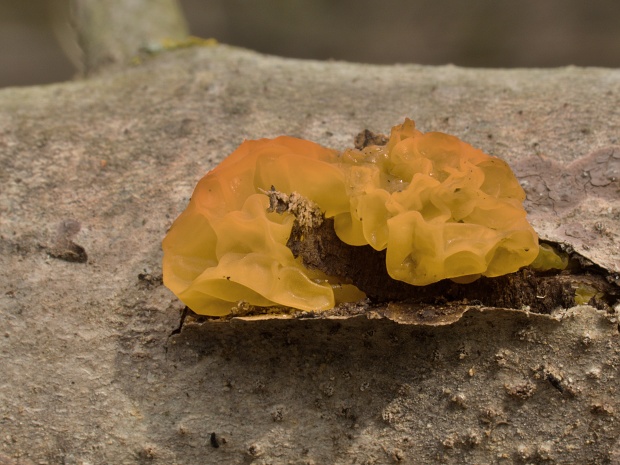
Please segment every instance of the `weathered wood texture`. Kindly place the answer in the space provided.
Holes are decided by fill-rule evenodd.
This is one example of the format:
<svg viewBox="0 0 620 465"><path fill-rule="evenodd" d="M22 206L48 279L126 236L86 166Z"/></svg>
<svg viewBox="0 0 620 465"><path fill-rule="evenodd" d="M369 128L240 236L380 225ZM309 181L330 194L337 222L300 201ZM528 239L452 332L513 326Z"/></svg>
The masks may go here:
<svg viewBox="0 0 620 465"><path fill-rule="evenodd" d="M380 319L268 321L191 324L174 336L182 306L159 282L162 237L186 204L197 180L245 139L290 134L338 148L347 147L364 127L381 133L410 116L423 131L439 130L453 134L490 153L506 158L527 185L534 224L544 234L571 240L562 224L578 224L571 232L583 235L576 246L610 268L618 265L620 220L617 173L620 127L620 71L604 69L494 70L407 65L381 66L287 60L223 46L193 48L165 53L99 78L51 86L0 89L0 463L102 464L107 463L212 464L485 463L603 464L620 462L619 332L617 318L583 306L562 313L559 320L513 311L471 311L455 324L438 327L407 326ZM605 149L604 172L576 169L584 156ZM579 194L557 208L556 192L564 182L577 183ZM527 158L551 161L532 174Z"/></svg>

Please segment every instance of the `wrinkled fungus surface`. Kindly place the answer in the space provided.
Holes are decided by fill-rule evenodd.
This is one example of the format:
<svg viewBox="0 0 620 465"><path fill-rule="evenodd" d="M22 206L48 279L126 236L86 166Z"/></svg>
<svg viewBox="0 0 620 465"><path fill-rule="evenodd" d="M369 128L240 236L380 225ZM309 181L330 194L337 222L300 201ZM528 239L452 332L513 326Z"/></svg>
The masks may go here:
<svg viewBox="0 0 620 465"><path fill-rule="evenodd" d="M386 250L386 268L392 278L417 286L425 285L449 278L459 282L470 282L481 276L493 277L513 272L533 262L539 251L537 235L529 224L522 203L526 196L508 165L499 158L492 157L450 135L434 132L422 134L409 119L393 128L387 144L337 152L308 141L283 136L272 140L247 141L199 182L187 208L174 223L164 241L164 282L185 304L197 313L212 315L227 315L241 302L257 306L283 305L303 310L319 311L331 308L338 303L359 300L365 295L343 277L328 276L322 271L305 267L300 257L295 257L286 245L296 218L294 213L273 211L270 207L269 191L297 194L317 206L326 218L333 218L335 231L340 240L353 246L370 246L377 250Z"/></svg>

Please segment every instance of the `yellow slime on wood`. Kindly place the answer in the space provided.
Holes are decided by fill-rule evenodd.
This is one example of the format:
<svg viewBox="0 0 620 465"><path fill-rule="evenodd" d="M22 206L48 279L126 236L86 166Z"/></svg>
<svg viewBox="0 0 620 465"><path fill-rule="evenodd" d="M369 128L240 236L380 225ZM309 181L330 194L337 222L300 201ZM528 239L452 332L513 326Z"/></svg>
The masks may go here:
<svg viewBox="0 0 620 465"><path fill-rule="evenodd" d="M286 246L295 218L291 213L270 212L267 192L273 187L280 192L297 193L317 204L327 218L333 218L336 233L343 242L357 246L369 245L377 250L386 250L386 267L391 277L414 285L425 285L449 278L459 282L470 282L480 276L497 276L513 272L531 263L539 252L537 235L527 221L522 203L526 196L508 165L499 158L489 156L452 136L436 132L422 134L409 119L393 128L387 145L348 150L341 154L311 142L284 136L271 140L247 141L199 182L187 208L174 223L164 241L163 282L188 306L198 314L226 315L241 301L258 306L282 305L304 310L320 311L334 307L339 302L360 300L365 295L342 277L329 276L318 270L309 270Z"/></svg>

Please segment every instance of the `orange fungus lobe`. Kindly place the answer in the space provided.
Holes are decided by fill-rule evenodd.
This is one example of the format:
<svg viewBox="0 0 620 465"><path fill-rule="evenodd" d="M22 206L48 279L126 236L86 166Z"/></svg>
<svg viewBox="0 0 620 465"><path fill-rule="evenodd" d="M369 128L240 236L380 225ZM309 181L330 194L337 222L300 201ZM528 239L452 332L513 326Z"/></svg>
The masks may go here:
<svg viewBox="0 0 620 465"><path fill-rule="evenodd" d="M538 238L528 222L522 204L525 194L508 165L501 159L490 156L450 135L434 132L422 134L409 119L393 128L387 144L337 152L308 141L283 136L270 140L244 141L241 146L199 182L187 208L174 223L163 242L164 256L163 266L164 282L185 304L197 313L216 316L228 314L240 301L255 306L286 306L309 311L330 309L340 302L360 300L365 295L342 277L329 276L319 270L307 268L286 246L296 217L290 212L279 213L270 210L268 191L272 188L284 193L296 193L317 205L326 218L333 218L335 231L340 240L353 246L367 246L386 251L386 267L391 278L420 286L449 278L459 282L470 282L480 276L497 276L513 272L531 263L538 256Z"/></svg>

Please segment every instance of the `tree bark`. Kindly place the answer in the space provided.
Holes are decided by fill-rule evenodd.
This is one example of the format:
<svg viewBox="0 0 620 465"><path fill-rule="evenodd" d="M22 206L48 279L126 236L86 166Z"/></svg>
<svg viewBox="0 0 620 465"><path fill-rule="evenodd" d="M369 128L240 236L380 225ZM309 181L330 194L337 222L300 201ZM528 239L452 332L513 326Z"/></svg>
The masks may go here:
<svg viewBox="0 0 620 465"><path fill-rule="evenodd" d="M245 140L289 134L339 149L351 146L355 135L366 128L381 133L410 116L422 131L445 131L508 161L527 190L529 215L542 238L565 244L606 272L612 284L619 271L620 201L618 195L620 71L605 69L490 70L409 65L381 66L281 59L221 45L199 46L157 54L133 66L114 66L90 79L49 86L0 89L0 463L181 463L185 464L292 463L492 463L599 464L620 462L618 304L603 312L589 306L561 307L551 315L465 304L458 318L442 318L442 303L413 308L396 302L357 306L321 314L262 315L221 321L188 317L180 328L183 306L161 283L161 239L186 205L197 180ZM90 70L100 69L110 55L114 63L124 62L145 42L160 35L141 32L132 41L92 46Z"/></svg>
<svg viewBox="0 0 620 465"><path fill-rule="evenodd" d="M83 53L83 71L87 76L112 66L126 65L142 51L160 47L163 40L184 40L188 34L187 24L176 0L72 0L72 18L78 41Z"/></svg>

